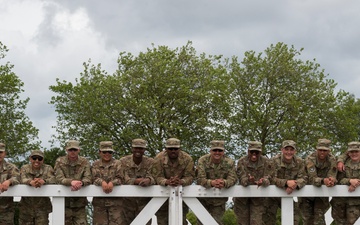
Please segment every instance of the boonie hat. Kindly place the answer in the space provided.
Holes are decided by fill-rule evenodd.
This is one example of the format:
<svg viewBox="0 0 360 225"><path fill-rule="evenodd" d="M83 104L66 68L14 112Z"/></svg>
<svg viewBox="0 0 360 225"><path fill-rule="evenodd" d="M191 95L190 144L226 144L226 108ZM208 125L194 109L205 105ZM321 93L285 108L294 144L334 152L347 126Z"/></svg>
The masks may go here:
<svg viewBox="0 0 360 225"><path fill-rule="evenodd" d="M318 143L316 147L316 149L323 150L330 150L330 147L331 141L327 139L318 139Z"/></svg>
<svg viewBox="0 0 360 225"><path fill-rule="evenodd" d="M360 143L355 141L351 142L349 142L348 145L348 150L346 151L360 151Z"/></svg>
<svg viewBox="0 0 360 225"><path fill-rule="evenodd" d="M257 141L249 141L248 144L248 150L253 150L260 151L261 153L262 149L262 143Z"/></svg>
<svg viewBox="0 0 360 225"><path fill-rule="evenodd" d="M31 153L30 157L33 156L39 156L44 157L44 153L40 150L33 150Z"/></svg>
<svg viewBox="0 0 360 225"><path fill-rule="evenodd" d="M114 152L113 147L113 142L111 141L104 141L100 142L100 148L99 146L100 151L110 151Z"/></svg>
<svg viewBox="0 0 360 225"><path fill-rule="evenodd" d="M0 143L0 152L4 152L5 150L5 146L7 146L3 143Z"/></svg>
<svg viewBox="0 0 360 225"><path fill-rule="evenodd" d="M170 139L166 140L165 147L166 148L180 148L180 140L176 138L168 138Z"/></svg>
<svg viewBox="0 0 360 225"><path fill-rule="evenodd" d="M211 146L211 150L216 149L218 149L225 150L224 145L225 145L225 141L221 140L214 140L210 142Z"/></svg>
<svg viewBox="0 0 360 225"><path fill-rule="evenodd" d="M282 142L282 148L284 148L289 147L289 146L294 148L296 150L297 149L296 146L296 142L295 142L292 140L286 140Z"/></svg>
<svg viewBox="0 0 360 225"><path fill-rule="evenodd" d="M147 142L145 140L141 139L133 139L132 142L132 147L137 148L147 148Z"/></svg>
<svg viewBox="0 0 360 225"><path fill-rule="evenodd" d="M66 150L72 149L76 149L80 150L79 141L73 140L69 140L66 144Z"/></svg>

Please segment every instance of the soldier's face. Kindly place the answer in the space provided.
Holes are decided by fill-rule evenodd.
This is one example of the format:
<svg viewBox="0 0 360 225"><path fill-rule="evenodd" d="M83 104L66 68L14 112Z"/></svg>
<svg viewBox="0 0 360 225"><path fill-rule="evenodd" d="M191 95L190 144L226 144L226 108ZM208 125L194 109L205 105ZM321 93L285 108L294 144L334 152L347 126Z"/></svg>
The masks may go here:
<svg viewBox="0 0 360 225"><path fill-rule="evenodd" d="M317 149L317 155L320 160L322 160L326 159L326 158L329 154L330 151L328 150L321 149Z"/></svg>
<svg viewBox="0 0 360 225"><path fill-rule="evenodd" d="M142 158L144 154L145 150L145 148L135 147L132 148L133 157L138 158Z"/></svg>
<svg viewBox="0 0 360 225"><path fill-rule="evenodd" d="M166 148L166 150L170 159L177 159L179 154L180 149L178 148Z"/></svg>
<svg viewBox="0 0 360 225"><path fill-rule="evenodd" d="M33 169L40 169L42 165L44 160L43 161L43 157L39 156L30 156L30 161Z"/></svg>
<svg viewBox="0 0 360 225"><path fill-rule="evenodd" d="M221 160L221 159L224 154L224 150L222 149L212 149L210 152L210 153L212 160L217 161Z"/></svg>
<svg viewBox="0 0 360 225"><path fill-rule="evenodd" d="M286 161L291 161L293 158L296 152L296 151L293 147L289 146L286 147L281 149L283 157Z"/></svg>
<svg viewBox="0 0 360 225"><path fill-rule="evenodd" d="M261 152L256 150L248 150L248 154L250 161L255 162L259 159Z"/></svg>
<svg viewBox="0 0 360 225"><path fill-rule="evenodd" d="M6 152L4 151L0 151L0 163L3 161L6 155Z"/></svg>
<svg viewBox="0 0 360 225"><path fill-rule="evenodd" d="M74 149L75 148L71 149L68 149L67 151L68 155L68 159L71 161L76 161L78 159L78 155L80 151L79 149Z"/></svg>
<svg viewBox="0 0 360 225"><path fill-rule="evenodd" d="M101 158L103 162L107 162L111 161L113 153L112 151L100 151L100 153L99 153Z"/></svg>
<svg viewBox="0 0 360 225"><path fill-rule="evenodd" d="M348 154L352 161L355 162L360 162L360 151L349 151Z"/></svg>

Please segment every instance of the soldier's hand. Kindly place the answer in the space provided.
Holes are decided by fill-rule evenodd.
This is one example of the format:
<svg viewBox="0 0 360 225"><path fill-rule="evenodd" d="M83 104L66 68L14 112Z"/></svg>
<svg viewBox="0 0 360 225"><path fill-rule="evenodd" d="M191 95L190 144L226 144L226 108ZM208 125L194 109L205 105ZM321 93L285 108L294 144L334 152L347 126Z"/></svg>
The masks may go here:
<svg viewBox="0 0 360 225"><path fill-rule="evenodd" d="M324 183L327 187L331 187L335 185L335 184L332 178L331 177L329 178L324 178L323 183L324 181Z"/></svg>
<svg viewBox="0 0 360 225"><path fill-rule="evenodd" d="M113 183L110 181L107 185L107 191L104 193L111 193L113 191L113 187L114 187Z"/></svg>
<svg viewBox="0 0 360 225"><path fill-rule="evenodd" d="M292 193L294 189L290 187L288 187L287 186L286 191L287 194L291 194Z"/></svg>
<svg viewBox="0 0 360 225"><path fill-rule="evenodd" d="M297 182L294 180L287 180L286 185L287 183L287 186L293 189L296 189L297 185Z"/></svg>
<svg viewBox="0 0 360 225"><path fill-rule="evenodd" d="M220 189L225 187L225 181L222 179L218 179L218 188L220 188Z"/></svg>
<svg viewBox="0 0 360 225"><path fill-rule="evenodd" d="M350 185L355 187L355 188L359 186L360 184L360 180L358 179L350 179Z"/></svg>
<svg viewBox="0 0 360 225"><path fill-rule="evenodd" d="M7 191L10 185L11 184L9 180L7 180L3 182L1 186L1 192L3 192Z"/></svg>
<svg viewBox="0 0 360 225"><path fill-rule="evenodd" d="M150 178L144 178L140 181L139 185L145 187L145 186L149 186L151 183L151 182Z"/></svg>
<svg viewBox="0 0 360 225"><path fill-rule="evenodd" d="M250 174L248 174L248 179L250 184L254 184L255 180L254 176L253 176Z"/></svg>
<svg viewBox="0 0 360 225"><path fill-rule="evenodd" d="M343 162L338 162L337 164L337 168L339 172L344 172L345 171L345 167Z"/></svg>
<svg viewBox="0 0 360 225"><path fill-rule="evenodd" d="M82 185L82 182L77 180L73 180L72 182L71 180L71 189L72 191L76 191L80 189L81 189Z"/></svg>
<svg viewBox="0 0 360 225"><path fill-rule="evenodd" d="M44 186L45 181L43 179L39 178L35 178L34 181L35 179L35 187L38 188L40 188L43 184Z"/></svg>
<svg viewBox="0 0 360 225"><path fill-rule="evenodd" d="M355 191L356 187L352 185L350 185L348 189L349 192L351 192Z"/></svg>

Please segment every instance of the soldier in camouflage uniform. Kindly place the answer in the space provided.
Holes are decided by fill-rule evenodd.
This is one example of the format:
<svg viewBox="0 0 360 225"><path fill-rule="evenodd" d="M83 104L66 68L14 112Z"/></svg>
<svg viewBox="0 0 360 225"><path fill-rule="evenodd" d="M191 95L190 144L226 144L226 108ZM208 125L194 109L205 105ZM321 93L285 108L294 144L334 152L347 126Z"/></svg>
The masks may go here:
<svg viewBox="0 0 360 225"><path fill-rule="evenodd" d="M29 185L35 188L40 188L44 185L56 183L55 175L52 166L44 164L44 153L40 150L33 150L29 158L30 164L23 165L20 171L21 183ZM51 211L52 213L52 205L49 197L22 197L19 206L19 220L20 224L25 225L48 225L49 223L48 216Z"/></svg>
<svg viewBox="0 0 360 225"><path fill-rule="evenodd" d="M349 185L349 192L353 192L360 184L360 142L350 142L348 145L347 155L350 157L345 157L344 166L344 171L338 173L338 180L341 185ZM360 215L360 197L356 197L346 198L338 197L332 199L331 204L333 208L332 213L333 218L336 224L345 224L347 225L354 224Z"/></svg>
<svg viewBox="0 0 360 225"><path fill-rule="evenodd" d="M237 164L237 171L236 171L239 181L240 185L246 187L249 185L255 185L267 187L270 183L268 175L269 172L268 167L269 159L261 155L262 149L262 143L257 141L250 141L248 148L248 155L240 158ZM237 217L238 225L263 225L262 216L265 210L264 205L266 198L258 197L260 198L254 198L238 197L234 199L234 212Z"/></svg>
<svg viewBox="0 0 360 225"><path fill-rule="evenodd" d="M235 185L236 181L237 181L235 169L235 162L230 158L224 155L225 147L224 148L225 142L218 140L214 140L209 143L211 144L210 153L201 157L198 162L197 171L197 184L205 187L206 188L228 188ZM225 211L225 205L229 198L225 197L226 198L199 198L199 200L202 204L207 210L214 218L218 224L223 224L222 217ZM199 220L197 224L202 224Z"/></svg>
<svg viewBox="0 0 360 225"><path fill-rule="evenodd" d="M194 171L194 164L193 160L191 156L180 149L180 140L175 138L169 138L166 142L165 147L165 151L160 152L155 158L154 162L151 168L151 173L155 180L158 185L167 186L184 186L191 185L194 179L195 174ZM158 223L160 225L168 225L168 201L166 201L161 207L156 214ZM183 204L183 224L186 225L186 215L188 211L188 207Z"/></svg>
<svg viewBox="0 0 360 225"><path fill-rule="evenodd" d="M305 160L305 167L309 180L309 184L316 185L314 186L320 187L324 184L328 187L333 187L337 182L336 178L337 174L336 161L335 157L330 154L330 145L331 141L326 139L319 139L316 147L316 151L308 156ZM303 225L324 225L326 224L324 215L330 207L329 198L327 197L304 197L299 199L299 205L303 220Z"/></svg>
<svg viewBox="0 0 360 225"><path fill-rule="evenodd" d="M120 167L119 161L113 158L113 143L110 141L100 141L99 151L100 159L94 162L91 169L94 181L94 185L101 186L104 193L108 194L112 192L114 187L121 184ZM93 214L93 224L96 225L124 225L128 223L125 223L121 214L122 212L121 207L123 203L120 197L94 197L92 203L94 209Z"/></svg>
<svg viewBox="0 0 360 225"><path fill-rule="evenodd" d="M80 149L79 142L75 140L71 140L66 143L66 147L67 155L58 158L55 163L55 174L57 182L58 183L66 186L70 186L72 191L78 191L84 186L91 184L92 179L90 165L89 161L84 157L78 156ZM88 202L86 197L66 197L65 200L65 225L87 225L87 220L86 207Z"/></svg>
<svg viewBox="0 0 360 225"><path fill-rule="evenodd" d="M303 188L307 182L307 176L305 171L304 162L301 158L295 155L297 150L296 143L292 140L286 140L282 142L281 154L277 155L270 159L271 183L276 185L276 186L285 190L287 194L291 194L294 190ZM281 198L268 198L266 209L266 213L264 215L263 220L266 225L276 225L276 219L277 209L281 207ZM295 225L299 223L299 210L297 204L295 204L294 209L294 223Z"/></svg>
<svg viewBox="0 0 360 225"><path fill-rule="evenodd" d="M6 152L4 143L0 143L0 196L2 194L1 193L7 191L9 187L14 185L19 184L19 171L17 167L13 164L5 161ZM0 197L0 223L8 225L9 224L13 224L14 222L14 208L13 197Z"/></svg>
<svg viewBox="0 0 360 225"><path fill-rule="evenodd" d="M121 169L121 173L124 180L124 184L133 185L138 185L144 187L155 184L155 180L150 173L150 169L153 163L154 159L151 158L144 155L147 148L147 142L142 139L133 139L132 142L132 154L124 157L120 159ZM136 217L151 199L147 197L138 197L140 198L132 197L123 198L124 203L123 206L123 216L126 224L130 224ZM148 224L152 224L149 221Z"/></svg>

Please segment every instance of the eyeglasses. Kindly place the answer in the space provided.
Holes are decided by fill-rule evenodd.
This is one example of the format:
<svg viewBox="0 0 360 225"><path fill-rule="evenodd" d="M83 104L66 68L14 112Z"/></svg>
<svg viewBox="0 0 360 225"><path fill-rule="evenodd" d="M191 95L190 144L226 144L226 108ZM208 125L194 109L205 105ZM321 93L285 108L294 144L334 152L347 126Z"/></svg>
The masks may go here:
<svg viewBox="0 0 360 225"><path fill-rule="evenodd" d="M113 151L100 151L104 154L113 154Z"/></svg>
<svg viewBox="0 0 360 225"><path fill-rule="evenodd" d="M317 150L320 152L328 152L328 150L320 149Z"/></svg>
<svg viewBox="0 0 360 225"><path fill-rule="evenodd" d="M69 152L75 152L79 150L77 149L71 148L73 149L68 149Z"/></svg>
<svg viewBox="0 0 360 225"><path fill-rule="evenodd" d="M223 152L225 150L219 149L214 149L211 151L216 152Z"/></svg>
<svg viewBox="0 0 360 225"><path fill-rule="evenodd" d="M176 151L180 149L178 148L167 148L166 150L172 151Z"/></svg>
<svg viewBox="0 0 360 225"><path fill-rule="evenodd" d="M250 152L249 150L250 154L256 154L256 155L260 154L260 151L254 150L250 150Z"/></svg>
<svg viewBox="0 0 360 225"><path fill-rule="evenodd" d="M32 160L37 161L35 160L42 161L43 159L43 157L39 156L31 156Z"/></svg>

